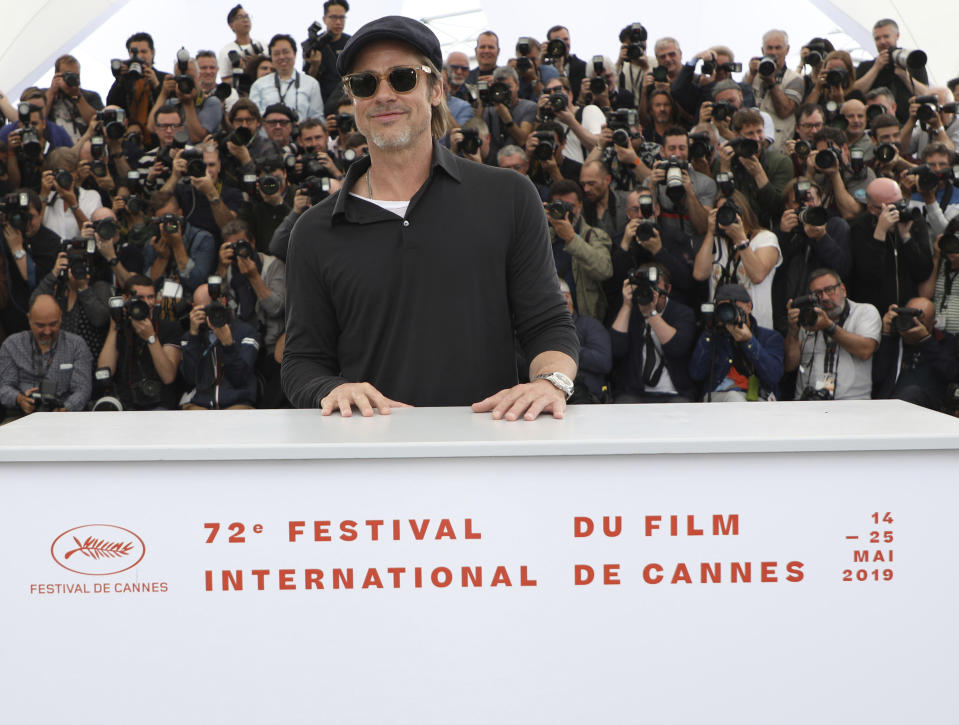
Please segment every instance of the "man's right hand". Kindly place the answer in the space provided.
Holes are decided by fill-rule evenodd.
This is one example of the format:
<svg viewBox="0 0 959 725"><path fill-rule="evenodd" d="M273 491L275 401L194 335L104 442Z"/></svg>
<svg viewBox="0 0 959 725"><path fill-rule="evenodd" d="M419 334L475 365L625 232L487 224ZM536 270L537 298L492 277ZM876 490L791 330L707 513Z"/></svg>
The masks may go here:
<svg viewBox="0 0 959 725"><path fill-rule="evenodd" d="M3 233L8 247L11 253L16 253L24 248L23 234L8 223L5 223L3 227Z"/></svg>
<svg viewBox="0 0 959 725"><path fill-rule="evenodd" d="M788 233L795 229L798 225L798 215L795 209L786 209L781 217L780 230L785 233Z"/></svg>
<svg viewBox="0 0 959 725"><path fill-rule="evenodd" d="M339 385L321 400L322 415L327 416L338 410L343 417L351 417L353 408L357 408L363 417L371 417L374 413L374 408L382 415L389 415L391 408L402 408L413 407L407 404L389 399L369 383L346 383Z"/></svg>
<svg viewBox="0 0 959 725"><path fill-rule="evenodd" d="M294 213L301 214L311 207L311 201L310 192L305 189L298 189L295 193L293 200L293 204L292 209Z"/></svg>
<svg viewBox="0 0 959 725"><path fill-rule="evenodd" d="M899 213L893 204L886 204L877 219L876 232L879 236L885 237L888 232L895 224L899 222Z"/></svg>
<svg viewBox="0 0 959 725"><path fill-rule="evenodd" d="M22 394L18 394L16 400L19 407L26 414L30 414L34 412L35 408L35 403L33 399L29 397L30 394L39 390L39 388L36 387L29 389Z"/></svg>

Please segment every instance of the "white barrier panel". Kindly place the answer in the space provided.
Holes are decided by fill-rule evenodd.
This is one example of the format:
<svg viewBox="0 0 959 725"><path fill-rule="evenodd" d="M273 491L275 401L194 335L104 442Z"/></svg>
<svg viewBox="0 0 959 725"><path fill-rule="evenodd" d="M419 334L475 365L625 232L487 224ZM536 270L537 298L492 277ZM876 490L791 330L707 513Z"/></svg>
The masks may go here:
<svg viewBox="0 0 959 725"><path fill-rule="evenodd" d="M143 723L297 722L618 723L863 723L948 722L954 715L957 639L951 533L957 499L954 450L827 452L336 460L9 463L1 468L0 550L4 561L0 592L5 625L0 723Z"/></svg>

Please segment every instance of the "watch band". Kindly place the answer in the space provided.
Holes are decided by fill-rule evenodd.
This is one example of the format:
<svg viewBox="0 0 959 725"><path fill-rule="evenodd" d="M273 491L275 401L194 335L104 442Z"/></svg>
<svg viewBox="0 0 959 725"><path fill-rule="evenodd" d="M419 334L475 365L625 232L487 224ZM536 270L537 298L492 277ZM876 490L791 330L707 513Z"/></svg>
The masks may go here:
<svg viewBox="0 0 959 725"><path fill-rule="evenodd" d="M18 260L23 259L26 255L26 251L22 248L17 251L12 253L13 259Z"/></svg>
<svg viewBox="0 0 959 725"><path fill-rule="evenodd" d="M147 339L146 342L147 340L148 345L152 345L157 342L157 339L155 335L151 334Z"/></svg>
<svg viewBox="0 0 959 725"><path fill-rule="evenodd" d="M572 380L566 375L560 372L539 374L532 378L531 382L542 378L564 393L567 400L570 398L573 392L574 384Z"/></svg>
<svg viewBox="0 0 959 725"><path fill-rule="evenodd" d="M116 267L120 262L119 258L115 256L109 260L108 261L109 266L114 267Z"/></svg>

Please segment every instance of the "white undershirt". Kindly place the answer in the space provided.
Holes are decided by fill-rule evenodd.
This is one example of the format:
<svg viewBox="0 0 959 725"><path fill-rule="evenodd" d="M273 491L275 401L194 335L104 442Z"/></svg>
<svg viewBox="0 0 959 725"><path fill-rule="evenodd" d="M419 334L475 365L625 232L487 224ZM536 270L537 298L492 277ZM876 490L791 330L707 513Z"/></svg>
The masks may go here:
<svg viewBox="0 0 959 725"><path fill-rule="evenodd" d="M382 200L372 199L350 191L352 196L374 204L385 210L395 214L401 218L405 217L406 212L410 202L409 200L403 201Z"/></svg>

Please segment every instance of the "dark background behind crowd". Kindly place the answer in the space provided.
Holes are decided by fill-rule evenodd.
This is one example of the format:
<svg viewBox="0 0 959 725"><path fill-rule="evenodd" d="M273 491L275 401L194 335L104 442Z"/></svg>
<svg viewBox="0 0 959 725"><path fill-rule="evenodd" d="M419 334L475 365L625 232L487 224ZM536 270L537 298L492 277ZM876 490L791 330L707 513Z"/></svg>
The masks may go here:
<svg viewBox="0 0 959 725"><path fill-rule="evenodd" d="M640 22L609 30L620 41L617 57L577 55L574 27L530 28L531 36L500 38L492 29L477 36L474 63L462 52L449 53L442 70L452 131L442 142L459 156L526 175L542 196L558 275L583 347L573 403L900 398L937 410L956 412L959 363L954 335L959 329L959 220L955 79L942 87L930 86L922 50L899 48L897 23L880 18L873 29L875 59L858 64L824 38L789 38L787 30L771 29L756 41L757 55L738 59L719 37L709 49L683 49L674 37L651 38ZM86 88L77 59L58 57L51 85L0 99L7 125L0 129L0 414L7 419L39 410L283 407L278 371L284 347L285 259L290 231L302 212L338 191L346 169L368 151L334 64L347 39L347 0L329 0L314 25L259 41L241 4L229 9L219 45L179 51L172 66L156 58L149 32L134 32L111 65L114 81L110 88ZM788 68L786 58L798 44L801 66Z"/></svg>

